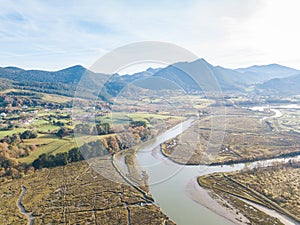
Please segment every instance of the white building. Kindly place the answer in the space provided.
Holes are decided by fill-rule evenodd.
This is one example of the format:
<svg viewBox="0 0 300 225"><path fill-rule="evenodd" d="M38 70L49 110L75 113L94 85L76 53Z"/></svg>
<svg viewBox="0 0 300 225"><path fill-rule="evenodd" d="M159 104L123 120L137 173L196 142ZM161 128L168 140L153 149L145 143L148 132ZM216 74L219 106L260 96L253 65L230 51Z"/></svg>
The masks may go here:
<svg viewBox="0 0 300 225"><path fill-rule="evenodd" d="M0 115L2 117L6 117L8 115L6 113L2 112Z"/></svg>

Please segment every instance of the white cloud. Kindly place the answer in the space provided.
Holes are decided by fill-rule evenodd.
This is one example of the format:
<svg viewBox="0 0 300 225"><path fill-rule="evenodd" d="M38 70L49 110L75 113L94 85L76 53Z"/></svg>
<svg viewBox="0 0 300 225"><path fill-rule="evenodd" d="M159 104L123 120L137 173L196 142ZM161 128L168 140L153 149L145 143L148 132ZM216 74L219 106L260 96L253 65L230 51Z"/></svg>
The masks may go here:
<svg viewBox="0 0 300 225"><path fill-rule="evenodd" d="M300 6L300 2L296 0L288 0L284 1L276 0L265 0L261 6L251 17L244 21L230 20L227 21L227 28L230 32L230 40L228 43L228 47L232 49L233 55L229 58L228 63L236 66L240 65L276 63L281 63L293 67L300 68L300 58L298 53L300 49L300 30L297 29L300 19L300 14L297 12ZM240 59L238 56L237 51L240 52Z"/></svg>
<svg viewBox="0 0 300 225"><path fill-rule="evenodd" d="M56 69L75 64L91 65L95 60L106 52L118 47L132 42L149 40L170 42L186 48L213 63L225 66L236 67L254 64L263 64L276 62L283 63L296 67L300 61L296 53L299 49L298 40L300 36L296 26L300 19L297 13L299 2L295 0L282 1L278 0L251 0L237 1L233 0L163 1L100 1L94 0L80 1L72 0L66 1L18 0L14 1L2 0L0 11L0 49L0 65L14 65L26 68L37 68Z"/></svg>

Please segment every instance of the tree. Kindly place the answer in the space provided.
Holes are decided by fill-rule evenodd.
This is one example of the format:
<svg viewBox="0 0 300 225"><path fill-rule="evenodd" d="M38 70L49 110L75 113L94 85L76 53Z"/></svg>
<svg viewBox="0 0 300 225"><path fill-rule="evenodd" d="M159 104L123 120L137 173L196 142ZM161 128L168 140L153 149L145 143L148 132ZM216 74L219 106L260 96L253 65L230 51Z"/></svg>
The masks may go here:
<svg viewBox="0 0 300 225"><path fill-rule="evenodd" d="M144 121L131 121L130 126L134 128L135 127L140 127L141 126L145 128L147 127L147 123Z"/></svg>
<svg viewBox="0 0 300 225"><path fill-rule="evenodd" d="M99 123L101 124L97 124L96 127L98 135L103 135L111 133L110 126L110 124L108 123Z"/></svg>
<svg viewBox="0 0 300 225"><path fill-rule="evenodd" d="M61 128L60 128L56 134L58 137L62 138L70 134L70 130L68 128L64 127L63 127Z"/></svg>
<svg viewBox="0 0 300 225"><path fill-rule="evenodd" d="M64 152L62 153L57 153L59 154L55 155L54 160L54 166L63 166L68 164L68 152Z"/></svg>
<svg viewBox="0 0 300 225"><path fill-rule="evenodd" d="M38 136L36 131L31 130L27 130L23 132L20 136L21 139L33 139L38 137L36 136Z"/></svg>
<svg viewBox="0 0 300 225"><path fill-rule="evenodd" d="M83 160L83 156L82 156L80 151L79 148L75 148L71 149L68 153L68 161L71 162L76 162L82 160Z"/></svg>
<svg viewBox="0 0 300 225"><path fill-rule="evenodd" d="M10 138L10 142L7 143L11 144L17 144L21 142L21 140L19 134L13 134Z"/></svg>

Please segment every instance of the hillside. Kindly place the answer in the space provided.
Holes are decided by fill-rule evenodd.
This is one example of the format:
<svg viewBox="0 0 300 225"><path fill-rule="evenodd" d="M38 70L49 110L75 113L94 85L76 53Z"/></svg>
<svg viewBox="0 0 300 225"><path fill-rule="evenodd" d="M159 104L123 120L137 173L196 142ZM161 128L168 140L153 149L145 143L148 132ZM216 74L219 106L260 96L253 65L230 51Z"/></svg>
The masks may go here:
<svg viewBox="0 0 300 225"><path fill-rule="evenodd" d="M33 81L38 82L55 82L70 83L74 83L78 82L86 71L87 70L83 67L78 65L77 66L73 66L62 70L52 72L40 70L25 70L15 67L10 67L0 68L0 78L4 78L9 79L14 81L23 82Z"/></svg>
<svg viewBox="0 0 300 225"><path fill-rule="evenodd" d="M152 76L158 78L159 84L157 81L155 85L151 85L155 82L152 77L149 88L161 86L168 88L175 88L175 87L184 89L185 91L200 90L215 90L219 84L222 90L238 90L242 88L241 81L242 77L240 73L232 70L213 66L203 59L199 59L192 62L180 62L166 67L160 70Z"/></svg>
<svg viewBox="0 0 300 225"><path fill-rule="evenodd" d="M13 87L36 91L62 95L73 96L79 83L83 88L81 92L90 96L96 95L100 87L105 87L102 91L101 98L108 99L112 96L117 96L120 91L130 83L140 88L148 89L152 90L167 89L175 90L182 89L186 92L201 91L215 91L220 88L223 91L243 91L250 85L254 84L265 92L266 91L297 94L297 77L290 77L300 74L299 70L275 64L259 66L254 66L234 70L218 66L213 66L203 59L199 59L192 62L179 62L164 68L160 68L154 69L150 68L144 71L130 75L124 75L114 74L111 76L99 73L95 73L79 65L67 68L57 71L25 70L15 67L10 67L0 68L0 78L3 82L0 88L5 89Z"/></svg>
<svg viewBox="0 0 300 225"><path fill-rule="evenodd" d="M284 78L278 78L272 79L258 86L259 89L261 89L266 92L281 95L299 95L300 93L300 74L298 75L296 75Z"/></svg>
<svg viewBox="0 0 300 225"><path fill-rule="evenodd" d="M10 67L0 68L0 74L1 84L0 88L2 90L14 87L14 88L21 89L29 90L46 93L63 95L68 96L74 96L78 83L81 82L81 86L85 88L79 92L81 92L90 97L96 94L94 91L97 87L102 86L108 77L108 76L104 74L94 73L81 66L77 65L68 68L53 72L40 70L25 70L15 67ZM108 94L104 90L100 97L104 99L109 98Z"/></svg>
<svg viewBox="0 0 300 225"><path fill-rule="evenodd" d="M257 65L245 68L241 68L234 70L241 73L247 77L249 83L260 83L276 78L283 78L291 76L298 74L300 74L300 71L292 68L276 64L272 64L268 65L264 65L258 66Z"/></svg>

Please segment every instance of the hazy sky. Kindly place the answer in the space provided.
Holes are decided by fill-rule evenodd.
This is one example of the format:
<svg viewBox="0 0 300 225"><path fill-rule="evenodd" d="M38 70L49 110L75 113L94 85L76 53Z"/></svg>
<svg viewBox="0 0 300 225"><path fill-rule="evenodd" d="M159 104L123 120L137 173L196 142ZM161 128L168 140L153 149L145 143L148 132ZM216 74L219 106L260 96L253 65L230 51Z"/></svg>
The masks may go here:
<svg viewBox="0 0 300 225"><path fill-rule="evenodd" d="M231 68L241 67L258 64L278 63L300 69L300 31L299 27L300 19L300 0L200 0L196 1L188 0L133 1L65 0L0 0L0 66L6 66L10 65L25 68L34 68L54 70L77 64L89 67L100 57L107 52L123 45L144 40L171 42L189 50L213 64Z"/></svg>

